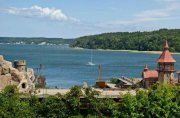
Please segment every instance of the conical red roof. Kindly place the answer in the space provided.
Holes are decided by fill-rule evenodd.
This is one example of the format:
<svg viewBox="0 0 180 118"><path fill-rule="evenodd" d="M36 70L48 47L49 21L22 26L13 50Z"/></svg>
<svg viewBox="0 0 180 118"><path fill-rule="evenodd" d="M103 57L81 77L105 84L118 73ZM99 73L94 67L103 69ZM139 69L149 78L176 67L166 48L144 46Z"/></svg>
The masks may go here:
<svg viewBox="0 0 180 118"><path fill-rule="evenodd" d="M168 43L166 39L164 46L164 49L169 49Z"/></svg>
<svg viewBox="0 0 180 118"><path fill-rule="evenodd" d="M169 49L169 47L167 41L167 39L164 46L164 50L157 61L157 63L166 63L170 62L171 63L175 63L176 62L173 58L171 54L168 49Z"/></svg>

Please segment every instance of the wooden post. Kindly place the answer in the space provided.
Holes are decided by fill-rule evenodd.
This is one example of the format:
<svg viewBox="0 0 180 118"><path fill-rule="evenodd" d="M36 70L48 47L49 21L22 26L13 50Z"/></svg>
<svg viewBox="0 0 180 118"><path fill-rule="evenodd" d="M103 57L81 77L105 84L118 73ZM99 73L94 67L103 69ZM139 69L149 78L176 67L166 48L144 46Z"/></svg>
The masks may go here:
<svg viewBox="0 0 180 118"><path fill-rule="evenodd" d="M102 80L101 79L101 65L99 63L98 70L98 81Z"/></svg>

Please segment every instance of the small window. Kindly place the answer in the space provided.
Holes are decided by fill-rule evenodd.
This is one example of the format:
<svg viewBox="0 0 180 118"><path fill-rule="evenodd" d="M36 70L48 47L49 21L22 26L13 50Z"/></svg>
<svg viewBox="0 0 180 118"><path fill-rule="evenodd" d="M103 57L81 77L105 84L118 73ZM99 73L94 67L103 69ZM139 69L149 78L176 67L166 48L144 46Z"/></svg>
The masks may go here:
<svg viewBox="0 0 180 118"><path fill-rule="evenodd" d="M22 88L26 88L26 84L24 82L22 85Z"/></svg>

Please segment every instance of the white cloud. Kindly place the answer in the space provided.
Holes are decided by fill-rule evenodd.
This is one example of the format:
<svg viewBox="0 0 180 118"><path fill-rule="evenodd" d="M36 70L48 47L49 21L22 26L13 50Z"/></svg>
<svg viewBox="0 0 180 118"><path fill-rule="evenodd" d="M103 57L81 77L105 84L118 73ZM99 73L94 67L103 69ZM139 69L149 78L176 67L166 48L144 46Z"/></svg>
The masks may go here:
<svg viewBox="0 0 180 118"><path fill-rule="evenodd" d="M61 21L71 20L74 21L80 21L77 19L72 17L68 17L65 13L63 13L61 9L57 9L53 8L43 7L37 5L33 5L35 6L32 6L28 8L19 8L13 7L5 9L3 9L4 12L9 14L22 16L29 17L43 18L47 18L52 20Z"/></svg>
<svg viewBox="0 0 180 118"><path fill-rule="evenodd" d="M161 2L178 2L180 0L156 0L154 1Z"/></svg>
<svg viewBox="0 0 180 118"><path fill-rule="evenodd" d="M177 17L173 15L173 13L179 11L180 9L180 1L176 0L154 0L157 1L162 1L166 2L166 6L164 8L158 9L154 9L142 11L133 15L131 20L119 20L108 22L104 24L97 24L97 25L106 27L110 27L117 26L118 28L118 25L122 26L127 25L125 26L130 25L139 24L141 23L155 21L167 20L177 18L179 18L179 16Z"/></svg>
<svg viewBox="0 0 180 118"><path fill-rule="evenodd" d="M135 15L138 19L142 19L153 18L157 18L168 17L169 15L169 14L166 9L161 9L163 10L150 10L144 11L140 13Z"/></svg>
<svg viewBox="0 0 180 118"><path fill-rule="evenodd" d="M170 0L173 1L175 1L170 3L168 2L167 6L165 8L159 9L148 10L141 12L140 13L135 15L136 17L137 20L138 18L138 21L149 21L160 20L164 20L171 19L175 16L173 16L173 12L178 11L180 10L180 3L174 0ZM167 1L171 1L169 0L164 0Z"/></svg>

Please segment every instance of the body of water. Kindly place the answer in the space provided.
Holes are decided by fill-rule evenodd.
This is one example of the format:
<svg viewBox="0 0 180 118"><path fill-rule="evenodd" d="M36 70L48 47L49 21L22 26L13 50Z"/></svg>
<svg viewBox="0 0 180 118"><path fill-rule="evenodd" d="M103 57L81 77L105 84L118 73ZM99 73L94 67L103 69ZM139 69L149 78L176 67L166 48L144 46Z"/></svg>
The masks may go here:
<svg viewBox="0 0 180 118"><path fill-rule="evenodd" d="M97 79L98 73L98 64L102 64L102 80L108 80L112 77L119 77L123 76L140 78L143 68L144 64L148 64L148 69L157 69L157 65L156 60L159 58L160 54L155 54L135 53L129 52L107 51L93 50L93 63L97 64L94 66L87 66L87 64L90 60L91 56L91 50L85 49L78 49L70 48L66 45L53 46L41 45L22 45L4 44L0 44L0 55L3 55L6 60L11 61L23 59L27 61L27 67L34 68L35 73L40 63L43 65L43 75L45 75L48 87L54 87L56 86L60 88L66 88L70 87L74 85L83 85L84 81L88 83L88 85L93 85ZM172 56L176 59L175 69L180 71L180 55L177 54Z"/></svg>

